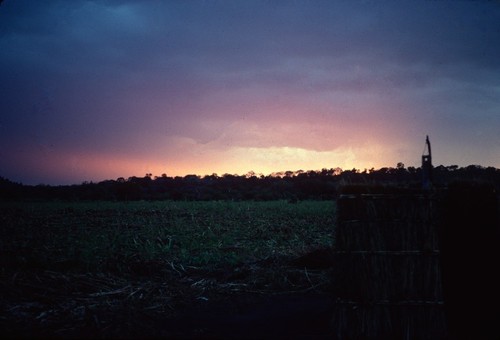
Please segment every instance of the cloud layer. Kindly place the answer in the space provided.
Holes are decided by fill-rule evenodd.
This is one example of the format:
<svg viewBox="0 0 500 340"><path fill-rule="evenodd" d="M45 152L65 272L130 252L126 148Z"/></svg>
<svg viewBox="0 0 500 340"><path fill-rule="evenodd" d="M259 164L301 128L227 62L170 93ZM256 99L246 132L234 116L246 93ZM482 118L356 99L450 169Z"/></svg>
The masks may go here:
<svg viewBox="0 0 500 340"><path fill-rule="evenodd" d="M0 111L1 175L28 183L69 183L143 174L147 172L172 174L257 171L262 172L330 167L365 167L394 166L398 161L417 166L426 133L430 134L436 150L436 161L441 164L476 164L500 166L500 9L495 2L340 1L336 2L200 1L184 2L140 1L7 1L0 6Z"/></svg>

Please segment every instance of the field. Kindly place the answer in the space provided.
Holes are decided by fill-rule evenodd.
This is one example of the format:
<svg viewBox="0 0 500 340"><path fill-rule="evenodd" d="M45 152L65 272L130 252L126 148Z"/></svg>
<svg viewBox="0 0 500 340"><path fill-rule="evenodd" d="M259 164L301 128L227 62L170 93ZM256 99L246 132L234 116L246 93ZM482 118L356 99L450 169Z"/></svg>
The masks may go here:
<svg viewBox="0 0 500 340"><path fill-rule="evenodd" d="M86 336L121 337L126 336L187 335L164 328L165 320L177 320L194 311L203 311L206 306L224 306L225 310L235 308L231 301L248 304L265 296L288 295L309 293L324 294L328 290L330 275L327 267L307 265L305 254L332 247L335 216L335 203L331 201L308 201L293 203L282 201L261 202L243 201L173 202L141 202L35 203L2 203L0 210L1 309L0 324L4 334L27 336L49 336L72 337ZM203 335L203 330L191 328L189 336Z"/></svg>

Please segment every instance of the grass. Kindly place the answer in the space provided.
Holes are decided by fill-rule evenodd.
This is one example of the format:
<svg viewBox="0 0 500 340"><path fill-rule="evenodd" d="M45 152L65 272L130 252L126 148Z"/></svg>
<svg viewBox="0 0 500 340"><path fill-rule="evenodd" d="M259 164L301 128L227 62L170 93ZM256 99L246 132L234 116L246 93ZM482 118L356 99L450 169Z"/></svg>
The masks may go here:
<svg viewBox="0 0 500 340"><path fill-rule="evenodd" d="M290 204L284 201L264 202L227 202L223 201L197 202L170 202L100 202L78 203L6 203L1 209L0 249L4 252L4 265L24 268L92 272L108 271L126 273L131 270L134 264L160 262L180 265L212 268L275 256L294 256L314 248L331 246L333 238L334 204L330 202L301 202L297 204Z"/></svg>
<svg viewBox="0 0 500 340"><path fill-rule="evenodd" d="M309 201L292 204L285 201L263 202L242 201L168 202L87 202L73 203L51 202L25 203L5 202L0 205L0 327L5 335L20 337L156 337L165 319L182 316L186 311L219 301L233 301L233 296L248 301L271 294L319 293L329 284L330 276L326 270L310 270L291 265L293 259L312 250L332 246L336 205L330 201ZM187 334L167 330L161 336L182 337ZM238 303L230 302L237 308Z"/></svg>

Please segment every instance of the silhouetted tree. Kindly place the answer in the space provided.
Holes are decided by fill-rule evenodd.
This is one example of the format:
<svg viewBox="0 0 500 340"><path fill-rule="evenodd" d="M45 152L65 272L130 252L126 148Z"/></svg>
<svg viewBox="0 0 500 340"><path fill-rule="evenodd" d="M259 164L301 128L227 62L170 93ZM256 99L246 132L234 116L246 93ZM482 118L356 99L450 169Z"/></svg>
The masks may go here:
<svg viewBox="0 0 500 340"><path fill-rule="evenodd" d="M163 173L160 177L154 177L149 173L142 177L133 176L126 179L122 177L97 183L85 182L79 185L63 186L52 186L44 185L30 186L12 182L0 176L0 201L17 200L137 200L141 199L152 200L271 200L284 199L288 200L335 199L340 186L347 184L388 184L406 187L421 188L422 169L413 167L405 168L403 163L398 163L395 168L387 167L362 171L355 169L343 171L339 168L322 169L318 171L290 171L279 172L266 176L252 172L242 175L225 174L221 176L214 174L202 177L195 175L170 177ZM500 169L472 165L462 168L455 165L449 166L441 166L434 167L434 177L437 187L445 187L453 181L464 180L480 181L491 183L500 191Z"/></svg>

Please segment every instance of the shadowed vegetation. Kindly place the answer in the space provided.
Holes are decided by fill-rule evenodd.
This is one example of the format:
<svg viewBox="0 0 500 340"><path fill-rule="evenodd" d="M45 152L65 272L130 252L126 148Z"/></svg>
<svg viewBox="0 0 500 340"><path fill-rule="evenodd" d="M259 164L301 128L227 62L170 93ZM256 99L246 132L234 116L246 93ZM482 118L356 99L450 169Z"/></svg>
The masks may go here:
<svg viewBox="0 0 500 340"><path fill-rule="evenodd" d="M0 322L9 335L58 335L62 336L91 335L128 336L132 330L144 329L146 324L177 315L186 308L196 308L209 301L225 300L235 294L239 296L293 292L320 291L328 288L329 272L293 266L293 260L314 249L332 247L335 204L328 201L304 202L293 204L283 201L261 202L159 202L3 203L1 210L1 281L3 318Z"/></svg>

